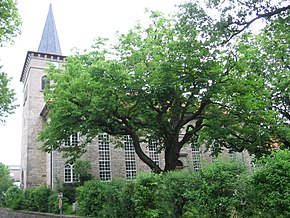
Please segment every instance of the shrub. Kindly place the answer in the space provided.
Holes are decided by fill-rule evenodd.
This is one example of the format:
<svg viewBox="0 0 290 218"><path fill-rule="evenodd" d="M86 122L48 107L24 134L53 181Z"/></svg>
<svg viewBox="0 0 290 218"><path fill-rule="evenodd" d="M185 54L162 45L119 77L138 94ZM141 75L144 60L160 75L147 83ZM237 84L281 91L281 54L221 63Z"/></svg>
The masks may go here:
<svg viewBox="0 0 290 218"><path fill-rule="evenodd" d="M160 217L176 217L174 218L183 217L185 212L184 207L188 200L185 194L186 190L195 189L195 181L194 183L195 174L192 173L186 170L182 170L184 171L180 171L168 172L161 175L161 183L158 188L158 195L156 196L159 210L160 208Z"/></svg>
<svg viewBox="0 0 290 218"><path fill-rule="evenodd" d="M258 196L258 200L256 205L259 211L261 217L290 217L290 166L290 150L280 150L278 149L269 156L263 158L259 161L258 166L259 166L254 175L253 180L253 185L256 192Z"/></svg>
<svg viewBox="0 0 290 218"><path fill-rule="evenodd" d="M158 203L156 198L159 194L160 177L161 176L153 173L145 173L139 175L136 180L136 185L134 197L136 212L136 217L145 218L149 217L147 218L159 217L161 212L160 208L158 208Z"/></svg>
<svg viewBox="0 0 290 218"><path fill-rule="evenodd" d="M24 192L24 200L23 205L25 210L34 211L44 212L48 212L48 201L49 197L52 193L52 192L49 188L43 187L36 187L34 188L26 189Z"/></svg>
<svg viewBox="0 0 290 218"><path fill-rule="evenodd" d="M135 210L131 207L133 206L131 195L131 182L122 181L102 182L98 180L92 180L87 182L82 186L77 188L78 213L81 215L99 217L127 217L135 217L134 214Z"/></svg>
<svg viewBox="0 0 290 218"><path fill-rule="evenodd" d="M23 209L23 193L20 188L16 186L12 186L7 190L5 194L6 194L5 198L6 206L9 208L16 209L14 210L19 210Z"/></svg>
<svg viewBox="0 0 290 218"><path fill-rule="evenodd" d="M198 215L198 217L230 217L234 213L236 204L236 197L241 177L246 170L245 166L235 161L223 160L216 160L211 164L206 164L196 176L193 180L195 184L193 188L185 190L186 194L185 195L188 200L187 204L185 209L187 217L194 217Z"/></svg>
<svg viewBox="0 0 290 218"><path fill-rule="evenodd" d="M58 192L62 192L65 197L67 198L69 203L71 204L75 202L76 202L76 188L80 185L76 184L65 184L60 188L59 187Z"/></svg>

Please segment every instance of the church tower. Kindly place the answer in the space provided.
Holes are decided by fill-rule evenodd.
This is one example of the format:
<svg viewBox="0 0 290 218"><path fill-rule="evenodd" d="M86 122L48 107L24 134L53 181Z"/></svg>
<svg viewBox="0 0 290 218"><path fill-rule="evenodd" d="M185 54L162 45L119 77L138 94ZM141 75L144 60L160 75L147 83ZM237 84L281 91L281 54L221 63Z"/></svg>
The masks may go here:
<svg viewBox="0 0 290 218"><path fill-rule="evenodd" d="M39 131L43 128L44 117L40 116L45 106L45 103L43 97L43 92L44 88L47 83L45 71L49 66L49 63L59 66L65 62L65 56L62 55L52 9L52 5L50 4L48 13L41 40L39 46L38 51L28 51L24 64L20 80L23 84L23 92L24 96L23 101L22 135L21 158L21 184L23 188L28 188L47 184L48 178L50 176L48 171L49 167L49 161L47 161L47 154L41 150L41 143L37 141Z"/></svg>

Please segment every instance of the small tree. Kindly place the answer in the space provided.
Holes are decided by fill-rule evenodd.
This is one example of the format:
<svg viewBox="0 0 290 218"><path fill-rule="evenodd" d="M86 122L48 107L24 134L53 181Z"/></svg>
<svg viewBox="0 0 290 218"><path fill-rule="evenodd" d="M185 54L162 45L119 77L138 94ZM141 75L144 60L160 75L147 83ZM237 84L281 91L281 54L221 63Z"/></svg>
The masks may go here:
<svg viewBox="0 0 290 218"><path fill-rule="evenodd" d="M0 206L3 206L5 203L5 193L8 189L9 187L13 186L13 180L11 176L10 177L10 172L9 168L5 165L1 163L0 164Z"/></svg>

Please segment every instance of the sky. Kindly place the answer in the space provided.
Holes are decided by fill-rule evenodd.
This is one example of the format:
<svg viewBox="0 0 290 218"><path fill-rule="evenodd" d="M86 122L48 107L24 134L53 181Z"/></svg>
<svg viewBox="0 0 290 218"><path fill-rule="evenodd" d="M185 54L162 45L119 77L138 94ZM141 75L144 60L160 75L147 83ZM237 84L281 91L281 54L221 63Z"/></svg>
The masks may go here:
<svg viewBox="0 0 290 218"><path fill-rule="evenodd" d="M176 5L186 1L184 0L89 0L18 0L18 9L22 20L21 35L15 38L15 43L0 49L0 63L3 67L2 70L6 72L12 79L10 86L15 90L18 104L20 105L17 109L14 114L7 117L5 126L0 124L0 162L9 165L20 165L21 155L22 115L22 94L23 84L19 81L27 51L37 51L44 26L50 3L52 3L53 12L54 16L62 52L63 55L72 55L72 49L76 48L80 50L89 49L93 43L94 39L98 37L105 37L113 40L116 32L126 33L138 20L142 23L146 22L148 14L145 14L145 7L154 10L158 10L166 14L177 10Z"/></svg>

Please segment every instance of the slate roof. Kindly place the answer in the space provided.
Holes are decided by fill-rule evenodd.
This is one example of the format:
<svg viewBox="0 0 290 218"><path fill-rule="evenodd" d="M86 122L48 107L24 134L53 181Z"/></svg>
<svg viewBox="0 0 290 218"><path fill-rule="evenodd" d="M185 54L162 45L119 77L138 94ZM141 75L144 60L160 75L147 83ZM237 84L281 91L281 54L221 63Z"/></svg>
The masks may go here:
<svg viewBox="0 0 290 218"><path fill-rule="evenodd" d="M42 35L42 37L39 45L38 52L49 53L51 54L62 55L59 41L56 27L52 10L52 4L50 4L49 9L49 10L44 28Z"/></svg>

